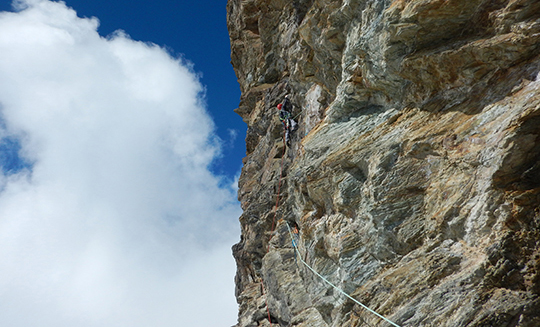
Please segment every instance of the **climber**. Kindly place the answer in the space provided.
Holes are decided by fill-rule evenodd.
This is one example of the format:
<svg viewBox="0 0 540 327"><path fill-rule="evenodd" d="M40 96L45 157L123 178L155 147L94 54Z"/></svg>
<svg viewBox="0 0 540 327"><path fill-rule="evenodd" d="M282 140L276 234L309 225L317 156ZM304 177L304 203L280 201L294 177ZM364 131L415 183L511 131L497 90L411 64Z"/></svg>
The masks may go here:
<svg viewBox="0 0 540 327"><path fill-rule="evenodd" d="M296 130L297 124L292 117L291 119L292 104L287 95L286 95L283 103L278 104L276 109L280 110L279 116L280 120L283 124L285 131L285 141L288 146L290 146L290 132Z"/></svg>

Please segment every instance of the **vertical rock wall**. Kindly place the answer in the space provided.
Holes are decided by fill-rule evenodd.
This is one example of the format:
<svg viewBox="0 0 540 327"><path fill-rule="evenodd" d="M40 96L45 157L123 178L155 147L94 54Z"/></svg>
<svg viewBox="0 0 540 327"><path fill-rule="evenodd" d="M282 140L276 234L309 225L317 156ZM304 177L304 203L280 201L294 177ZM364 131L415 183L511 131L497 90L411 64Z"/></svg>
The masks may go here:
<svg viewBox="0 0 540 327"><path fill-rule="evenodd" d="M246 156L239 184L239 197L244 211L241 217L242 240L232 248L237 262L236 293L239 304L239 327L269 326L267 307L274 326L321 327L389 326L382 320L336 292L295 259L286 223L299 225L298 245L302 256L319 273L358 300L401 326L540 326L540 79L540 1L530 0L229 0L227 8L233 63L243 92L237 112L247 124ZM289 93L300 128L293 135L290 148L283 147L281 126L275 107ZM275 210L278 187L280 191L279 207Z"/></svg>

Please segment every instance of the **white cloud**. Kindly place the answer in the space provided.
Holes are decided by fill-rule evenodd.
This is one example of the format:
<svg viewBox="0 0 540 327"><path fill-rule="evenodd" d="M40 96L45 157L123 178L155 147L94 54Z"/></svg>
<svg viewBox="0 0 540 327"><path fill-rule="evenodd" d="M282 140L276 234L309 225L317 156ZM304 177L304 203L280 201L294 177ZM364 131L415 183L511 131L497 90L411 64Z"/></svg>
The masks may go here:
<svg viewBox="0 0 540 327"><path fill-rule="evenodd" d="M0 108L5 127L0 134L19 137L25 159L33 164L32 169L0 178L0 319L7 327L120 326L214 326L235 324L237 307L234 298L234 263L230 251L230 245L238 239L237 219L240 210L236 202L233 188L220 187L223 183L207 169L219 152L219 142L215 139L213 123L205 111L200 98L202 87L188 65L169 56L166 51L155 45L134 41L121 32L106 39L97 34L98 19L81 19L61 2L33 0L18 2L18 8L29 8L17 13L0 13Z"/></svg>
<svg viewBox="0 0 540 327"><path fill-rule="evenodd" d="M229 139L229 145L232 146L233 146L238 136L238 131L234 129L228 129Z"/></svg>

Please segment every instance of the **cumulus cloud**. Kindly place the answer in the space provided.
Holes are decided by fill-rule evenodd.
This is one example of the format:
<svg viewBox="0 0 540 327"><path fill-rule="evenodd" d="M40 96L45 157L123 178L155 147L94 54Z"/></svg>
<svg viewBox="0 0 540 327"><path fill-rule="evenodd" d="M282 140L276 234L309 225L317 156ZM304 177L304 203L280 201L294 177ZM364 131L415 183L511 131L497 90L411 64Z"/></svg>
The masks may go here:
<svg viewBox="0 0 540 327"><path fill-rule="evenodd" d="M210 172L209 166L220 151L213 124L205 110L201 97L202 87L189 65L155 45L132 40L122 31L103 39L97 32L98 20L79 17L62 2L28 0L14 2L20 12L1 12L0 20L0 137L19 140L21 159L28 164L15 173L4 172L0 177L0 318L3 325L12 327L25 326L206 326L233 325L236 319L233 278L234 265L229 246L239 238L236 223L240 211L232 188Z"/></svg>

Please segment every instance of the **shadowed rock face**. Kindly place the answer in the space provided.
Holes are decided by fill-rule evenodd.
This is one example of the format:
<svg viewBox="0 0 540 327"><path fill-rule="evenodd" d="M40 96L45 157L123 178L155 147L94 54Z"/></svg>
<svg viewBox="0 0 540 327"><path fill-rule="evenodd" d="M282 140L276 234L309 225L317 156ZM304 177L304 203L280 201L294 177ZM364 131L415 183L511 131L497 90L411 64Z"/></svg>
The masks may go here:
<svg viewBox="0 0 540 327"><path fill-rule="evenodd" d="M236 295L240 306L238 327L269 326L266 299L273 325L305 327L380 326L389 325L333 290L295 259L286 223L297 223L300 230L298 244L302 257L318 272L363 303L402 326L540 326L540 79L540 1L534 0L229 0L227 8L233 63L243 92L237 112L247 123L246 156L239 184L239 196L244 212L240 219L243 238L232 249L237 262ZM294 105L293 114L301 127L292 135L291 148L283 148L282 129L275 107L289 93ZM278 187L280 191L279 208L274 212ZM283 167L281 186L279 182L281 163Z"/></svg>

